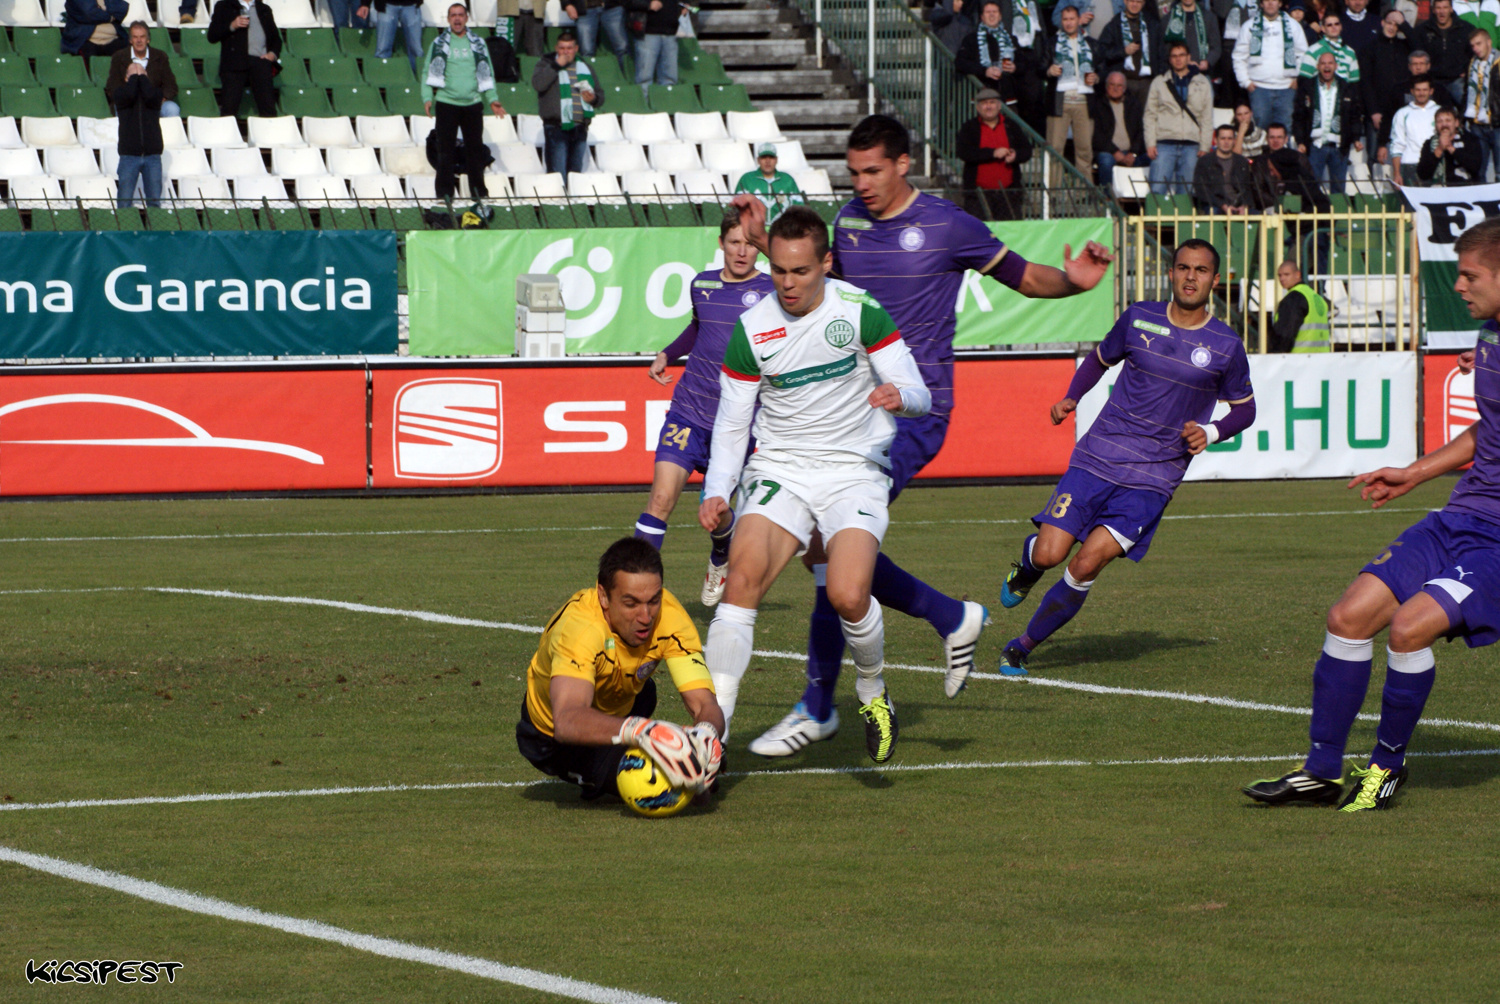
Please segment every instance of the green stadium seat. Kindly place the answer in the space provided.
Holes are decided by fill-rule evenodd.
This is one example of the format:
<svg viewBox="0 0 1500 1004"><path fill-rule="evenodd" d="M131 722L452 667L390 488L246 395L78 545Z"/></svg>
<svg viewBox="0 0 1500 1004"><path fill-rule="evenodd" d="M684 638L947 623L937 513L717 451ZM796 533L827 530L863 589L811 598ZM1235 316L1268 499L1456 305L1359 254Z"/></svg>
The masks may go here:
<svg viewBox="0 0 1500 1004"><path fill-rule="evenodd" d="M703 111L694 88L688 84L668 85L649 85L648 102L653 112L684 113L697 113Z"/></svg>
<svg viewBox="0 0 1500 1004"><path fill-rule="evenodd" d="M35 86L36 80L31 68L29 60L25 57L11 53L0 56L0 86Z"/></svg>
<svg viewBox="0 0 1500 1004"><path fill-rule="evenodd" d="M535 68L540 61L540 57L522 54L518 54L519 70L519 84L529 84ZM549 46L549 52L556 48Z"/></svg>
<svg viewBox="0 0 1500 1004"><path fill-rule="evenodd" d="M323 229L348 230L366 230L375 228L369 211L361 206L326 208L321 210L320 215Z"/></svg>
<svg viewBox="0 0 1500 1004"><path fill-rule="evenodd" d="M264 229L296 231L316 229L308 209L300 205L294 206L272 207L268 206L262 210L262 217L265 222Z"/></svg>
<svg viewBox="0 0 1500 1004"><path fill-rule="evenodd" d="M284 88L280 93L281 114L302 117L330 117L335 113L329 103L326 90L315 87Z"/></svg>
<svg viewBox="0 0 1500 1004"><path fill-rule="evenodd" d="M638 218L635 212L639 207L621 204L600 203L595 205L593 214L597 226L606 227L629 227L644 226L646 222L642 213Z"/></svg>
<svg viewBox="0 0 1500 1004"><path fill-rule="evenodd" d="M600 84L607 87L632 83L635 70L633 56L626 55L625 68L622 72L617 60L606 50L601 49L591 64L596 77Z"/></svg>
<svg viewBox="0 0 1500 1004"><path fill-rule="evenodd" d="M551 52L555 51L557 42L564 28L560 27L548 27L545 32L545 46L547 51Z"/></svg>
<svg viewBox="0 0 1500 1004"><path fill-rule="evenodd" d="M308 59L309 76L314 85L331 88L338 88L361 85L364 80L359 68L358 61L351 57L340 55L320 55Z"/></svg>
<svg viewBox="0 0 1500 1004"><path fill-rule="evenodd" d="M179 218L173 210L161 207L147 207L145 211L145 218L148 229L152 231L178 231L182 229Z"/></svg>
<svg viewBox="0 0 1500 1004"><path fill-rule="evenodd" d="M146 229L145 220L139 207L132 206L119 208L113 211L117 214L118 230L123 231L142 231ZM90 213L91 222L93 209Z"/></svg>
<svg viewBox="0 0 1500 1004"><path fill-rule="evenodd" d="M52 99L50 90L44 87L34 86L30 87L0 87L0 114L14 117L18 119L24 116L41 117L56 117L58 113Z"/></svg>
<svg viewBox="0 0 1500 1004"><path fill-rule="evenodd" d="M377 31L373 28L367 29L344 29L340 31L338 41L343 54L363 59L373 59L377 46Z"/></svg>
<svg viewBox="0 0 1500 1004"><path fill-rule="evenodd" d="M405 55L385 59L365 58L363 62L364 78L366 83L379 87L392 87L409 86L415 82L415 76Z"/></svg>
<svg viewBox="0 0 1500 1004"><path fill-rule="evenodd" d="M543 226L550 229L574 229L579 226L570 206L563 200L553 200L544 203L540 208L540 215Z"/></svg>
<svg viewBox="0 0 1500 1004"><path fill-rule="evenodd" d="M177 100L184 116L215 117L219 116L220 110L211 87L180 88Z"/></svg>
<svg viewBox="0 0 1500 1004"><path fill-rule="evenodd" d="M219 43L209 43L206 38L206 31L189 28L181 30L179 42L182 54L198 58L204 58L210 55L218 55L221 51Z"/></svg>
<svg viewBox="0 0 1500 1004"><path fill-rule="evenodd" d="M1342 214L1350 211L1350 203L1348 195L1344 193L1332 193L1329 195L1332 212Z"/></svg>
<svg viewBox="0 0 1500 1004"><path fill-rule="evenodd" d="M379 229L402 231L423 230L427 228L420 209L413 206L394 208L382 205L374 207L372 216L374 228Z"/></svg>
<svg viewBox="0 0 1500 1004"><path fill-rule="evenodd" d="M197 209L190 207L179 207L165 210L167 212L173 214L177 217L178 229L187 232L198 232L204 229Z"/></svg>
<svg viewBox="0 0 1500 1004"><path fill-rule="evenodd" d="M712 84L699 86L701 102L705 110L723 113L731 111L744 112L756 110L744 86L740 84Z"/></svg>
<svg viewBox="0 0 1500 1004"><path fill-rule="evenodd" d="M530 230L541 229L541 224L534 207L528 204L516 203L511 206L512 218L515 224L515 229Z"/></svg>
<svg viewBox="0 0 1500 1004"><path fill-rule="evenodd" d="M180 88L197 86L202 82L199 76L194 61L191 57L175 55L169 55L168 60L169 66ZM215 65L215 77L217 69Z"/></svg>
<svg viewBox="0 0 1500 1004"><path fill-rule="evenodd" d="M10 54L13 50L7 32L0 29L0 54Z"/></svg>
<svg viewBox="0 0 1500 1004"><path fill-rule="evenodd" d="M695 227L701 225L696 207L689 203L662 204L648 201L645 205L648 222L650 226Z"/></svg>
<svg viewBox="0 0 1500 1004"><path fill-rule="evenodd" d="M840 208L839 202L825 198L809 198L806 203L827 223L832 225Z"/></svg>
<svg viewBox="0 0 1500 1004"><path fill-rule="evenodd" d="M501 103L509 115L528 114L535 115L539 114L538 93L531 86L529 82L512 84L497 84L496 89Z"/></svg>
<svg viewBox="0 0 1500 1004"><path fill-rule="evenodd" d="M617 114L628 113L648 113L650 110L639 86L634 84L608 86L601 84L605 95L604 111Z"/></svg>
<svg viewBox="0 0 1500 1004"><path fill-rule="evenodd" d="M306 57L342 56L335 33L330 29L312 28L285 29L284 34L287 49L299 56Z"/></svg>
<svg viewBox="0 0 1500 1004"><path fill-rule="evenodd" d="M208 230L245 231L260 230L256 220L254 210L249 207L242 206L231 208L210 208L205 210L204 217Z"/></svg>
<svg viewBox="0 0 1500 1004"><path fill-rule="evenodd" d="M700 41L695 37L677 37L679 53L679 66L685 60L703 53Z"/></svg>
<svg viewBox="0 0 1500 1004"><path fill-rule="evenodd" d="M38 209L32 211L32 230L46 232L81 232L87 229L81 210L75 206L53 209Z"/></svg>
<svg viewBox="0 0 1500 1004"><path fill-rule="evenodd" d="M382 98L378 88L368 85L360 85L333 89L335 114L353 118L360 115L381 116L391 114Z"/></svg>
<svg viewBox="0 0 1500 1004"><path fill-rule="evenodd" d="M418 115L424 115L425 111L420 86L415 84L404 87L391 87L386 89L385 97L388 108L390 114L397 114L405 116Z"/></svg>
<svg viewBox="0 0 1500 1004"><path fill-rule="evenodd" d="M721 84L728 84L732 82L726 73L718 56L705 52L680 60L678 78L680 84L704 85Z"/></svg>
<svg viewBox="0 0 1500 1004"><path fill-rule="evenodd" d="M19 208L9 207L0 209L0 232L21 232L24 228Z"/></svg>
<svg viewBox="0 0 1500 1004"><path fill-rule="evenodd" d="M158 26L149 29L149 45L171 55L177 52L171 40L170 33L166 27Z"/></svg>
<svg viewBox="0 0 1500 1004"><path fill-rule="evenodd" d="M515 230L520 228L516 218L515 210L511 207L496 202L491 204L492 216L487 225L489 230Z"/></svg>
<svg viewBox="0 0 1500 1004"><path fill-rule="evenodd" d="M59 87L56 92L56 105L58 114L70 118L86 117L101 118L111 118L111 112L102 87L87 86L83 87Z"/></svg>
<svg viewBox="0 0 1500 1004"><path fill-rule="evenodd" d="M295 55L287 55L282 61L283 70L275 78L275 84L278 89L313 86L307 65L307 61Z"/></svg>
<svg viewBox="0 0 1500 1004"><path fill-rule="evenodd" d="M424 52L430 49L431 43L443 29L433 26L427 26L422 29L422 47Z"/></svg>
<svg viewBox="0 0 1500 1004"><path fill-rule="evenodd" d="M24 56L38 58L58 55L61 50L61 29L56 27L34 28L18 28L12 28L12 41L15 52Z"/></svg>
<svg viewBox="0 0 1500 1004"><path fill-rule="evenodd" d="M36 77L40 84L51 87L81 87L90 85L91 81L83 59L72 55L54 55L36 58ZM107 74L108 61L101 58L99 62L104 73Z"/></svg>
<svg viewBox="0 0 1500 1004"><path fill-rule="evenodd" d="M1302 211L1302 196L1294 194L1284 194L1281 199L1281 208L1283 213L1294 214L1300 214Z"/></svg>
<svg viewBox="0 0 1500 1004"><path fill-rule="evenodd" d="M87 214L88 229L94 231L117 231L121 229L117 212L114 208L97 207L88 209Z"/></svg>

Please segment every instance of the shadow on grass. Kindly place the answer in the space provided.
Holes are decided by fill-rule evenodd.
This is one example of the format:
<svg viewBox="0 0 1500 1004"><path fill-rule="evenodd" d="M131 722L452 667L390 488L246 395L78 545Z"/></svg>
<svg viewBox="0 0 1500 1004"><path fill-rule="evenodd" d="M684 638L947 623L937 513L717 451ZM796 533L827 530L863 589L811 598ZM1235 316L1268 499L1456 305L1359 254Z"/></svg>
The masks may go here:
<svg viewBox="0 0 1500 1004"><path fill-rule="evenodd" d="M593 800L581 799L577 786L564 782L537 785L521 789L520 794L524 799L539 803L550 803L561 811L586 811L620 815L635 818L645 818L634 812L616 795L605 795ZM721 781L719 793L704 801L696 801L673 815L699 815L716 811L718 802L732 787L727 778Z"/></svg>
<svg viewBox="0 0 1500 1004"><path fill-rule="evenodd" d="M1128 661L1169 651L1207 646L1214 643L1198 636L1167 636L1155 631L1130 631L1109 635L1088 635L1050 640L1038 649L1029 665L1034 668L1054 668L1058 666L1073 666L1082 663L1102 663Z"/></svg>

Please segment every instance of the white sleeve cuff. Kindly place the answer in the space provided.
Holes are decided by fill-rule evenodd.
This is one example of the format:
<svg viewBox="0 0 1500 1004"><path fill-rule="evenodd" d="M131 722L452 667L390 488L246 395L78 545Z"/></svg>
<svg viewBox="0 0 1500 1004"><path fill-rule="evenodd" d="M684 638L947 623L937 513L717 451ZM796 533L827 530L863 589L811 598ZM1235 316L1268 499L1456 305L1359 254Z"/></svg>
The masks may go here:
<svg viewBox="0 0 1500 1004"><path fill-rule="evenodd" d="M1207 444L1211 445L1219 441L1220 435L1217 425L1213 423L1208 423L1202 427L1206 433L1207 439Z"/></svg>

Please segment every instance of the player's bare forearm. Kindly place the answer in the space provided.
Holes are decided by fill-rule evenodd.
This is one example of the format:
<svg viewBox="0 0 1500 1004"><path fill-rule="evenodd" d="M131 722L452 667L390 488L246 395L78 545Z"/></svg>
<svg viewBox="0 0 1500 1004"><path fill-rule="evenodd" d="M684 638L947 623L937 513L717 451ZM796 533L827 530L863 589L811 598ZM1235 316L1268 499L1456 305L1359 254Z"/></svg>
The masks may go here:
<svg viewBox="0 0 1500 1004"><path fill-rule="evenodd" d="M1030 298L1064 298L1093 289L1105 277L1114 255L1106 248L1094 241L1089 241L1075 259L1070 245L1064 245L1064 268L1060 269L1029 261L1017 290Z"/></svg>
<svg viewBox="0 0 1500 1004"><path fill-rule="evenodd" d="M1476 446L1475 426L1471 426L1443 447L1404 468L1384 468L1356 476L1347 484L1348 489L1362 484L1361 499L1371 502L1374 509L1405 494L1424 482L1465 465L1473 460Z"/></svg>
<svg viewBox="0 0 1500 1004"><path fill-rule="evenodd" d="M610 745L618 734L622 723L621 719L606 714L592 707L595 690L589 682L578 678L553 676L549 684L549 693L553 708L554 738L561 744L598 746Z"/></svg>
<svg viewBox="0 0 1500 1004"><path fill-rule="evenodd" d="M701 504L699 512L700 525L706 530L711 532L717 529L729 510L728 500L718 497L706 498Z"/></svg>
<svg viewBox="0 0 1500 1004"><path fill-rule="evenodd" d="M682 692L682 698L694 724L705 723L712 725L721 736L725 732L725 726L722 711L713 692L705 687Z"/></svg>
<svg viewBox="0 0 1500 1004"><path fill-rule="evenodd" d="M1035 262L1028 262L1021 281L1017 288L1018 292L1030 298L1064 298L1084 291L1074 286L1062 270Z"/></svg>

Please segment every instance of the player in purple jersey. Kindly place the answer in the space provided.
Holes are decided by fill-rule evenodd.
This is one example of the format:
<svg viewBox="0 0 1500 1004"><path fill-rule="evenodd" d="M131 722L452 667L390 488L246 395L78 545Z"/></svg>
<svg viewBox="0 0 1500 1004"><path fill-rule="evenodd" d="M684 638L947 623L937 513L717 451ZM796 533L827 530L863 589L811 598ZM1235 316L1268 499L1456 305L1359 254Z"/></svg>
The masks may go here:
<svg viewBox="0 0 1500 1004"><path fill-rule="evenodd" d="M910 144L906 129L889 116L875 115L860 121L849 137L845 154L856 196L836 216L833 237L835 275L868 291L885 307L902 331L934 400L930 415L915 419L897 418L897 435L890 449L891 500L940 451L953 407L955 308L966 270L973 269L1030 298L1060 298L1091 290L1104 278L1113 256L1092 240L1075 259L1065 244L1063 269L1026 261L996 238L986 225L946 200L919 191L909 184ZM833 696L845 645L837 614L826 596L826 560L816 545L804 559L815 574L816 598L809 632L808 685L801 700L782 721L749 745L760 755L784 756L834 734L838 725ZM973 651L989 614L982 605L950 598L900 568L883 551L878 557L872 591L881 604L927 620L943 639L946 663L945 692L951 699L961 691L973 665ZM765 250L764 209L751 197L736 198L747 221L747 236Z"/></svg>
<svg viewBox="0 0 1500 1004"><path fill-rule="evenodd" d="M719 244L723 253L724 269L701 272L692 282L693 317L680 336L655 356L648 375L664 387L673 379L666 371L669 362L688 354L688 362L664 420L655 459L653 483L647 506L636 521L634 536L650 543L659 550L667 530L667 522L692 472L706 472L710 454L710 441L719 401L719 374L726 347L740 313L775 291L771 278L755 269L758 251L745 237L738 209L730 205L721 220ZM734 518L731 510L711 536L711 552L700 599L707 606L715 606L722 597Z"/></svg>
<svg viewBox="0 0 1500 1004"><path fill-rule="evenodd" d="M1431 647L1439 638L1463 637L1471 648L1500 641L1500 219L1491 218L1469 229L1457 239L1458 277L1455 287L1475 319L1484 318L1473 360L1479 420L1445 446L1404 468L1385 468L1353 477L1348 486L1364 485L1360 496L1378 508L1436 476L1474 464L1458 481L1446 506L1411 526L1364 567L1327 615L1325 643L1314 669L1310 751L1302 767L1279 778L1258 781L1242 789L1251 799L1270 804L1339 802L1342 812L1384 809L1408 777L1403 757L1435 680L1435 661ZM1372 672L1374 636L1389 626L1387 666L1375 745L1366 767L1352 769L1353 783L1346 794L1342 787L1344 753L1349 731L1363 703Z"/></svg>
<svg viewBox="0 0 1500 1004"><path fill-rule="evenodd" d="M1023 634L1007 642L998 667L1005 675L1025 675L1024 664L1036 646L1078 615L1101 569L1123 554L1139 563L1148 549L1162 515L1192 459L1213 442L1235 436L1254 423L1255 409L1247 359L1240 337L1208 311L1208 303L1219 280L1219 253L1210 243L1194 238L1177 247L1172 267L1172 302L1134 302L1121 316L1100 345L1079 367L1063 399L1052 406L1051 421L1059 425L1111 366L1123 362L1122 371L1100 415L1076 445L1067 470L1045 507L1033 520L1039 531L1028 537L1001 590L1001 605L1018 606L1047 569L1066 561L1076 542L1083 541L1058 583L1049 589ZM1230 403L1228 415L1210 423L1217 401Z"/></svg>

